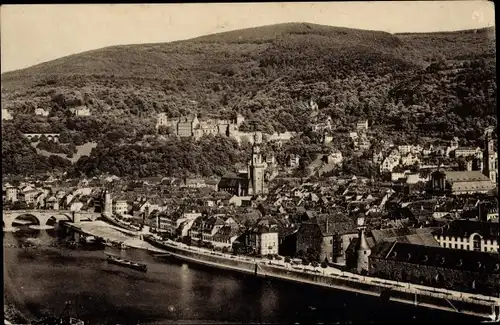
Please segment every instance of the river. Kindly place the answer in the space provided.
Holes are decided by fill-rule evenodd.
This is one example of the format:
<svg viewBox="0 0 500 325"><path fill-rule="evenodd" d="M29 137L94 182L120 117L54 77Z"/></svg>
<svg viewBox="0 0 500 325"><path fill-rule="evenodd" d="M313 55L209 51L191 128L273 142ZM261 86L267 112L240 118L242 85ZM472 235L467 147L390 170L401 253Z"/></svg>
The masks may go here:
<svg viewBox="0 0 500 325"><path fill-rule="evenodd" d="M131 249L124 251L108 250L131 260L139 260L148 264L148 273L143 273L107 263L103 251L74 250L52 246L59 240L54 230L33 230L23 226L19 232L4 232L4 295L6 300L20 311L29 319L36 319L49 314L59 315L63 312L66 302L71 302L67 310L71 316L80 318L88 324L124 324L205 323L309 323L377 323L468 322L478 322L475 318L457 314L430 310L397 303L384 304L380 299L328 289L273 280L258 279L235 273L186 264L175 260L157 261L147 251ZM37 244L37 248L18 248L28 238Z"/></svg>

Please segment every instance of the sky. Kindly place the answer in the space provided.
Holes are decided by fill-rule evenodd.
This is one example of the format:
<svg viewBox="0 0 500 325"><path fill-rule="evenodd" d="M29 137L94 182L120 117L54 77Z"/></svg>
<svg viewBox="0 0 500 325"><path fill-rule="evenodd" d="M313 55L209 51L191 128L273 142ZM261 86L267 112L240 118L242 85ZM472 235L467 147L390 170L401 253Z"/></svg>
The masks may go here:
<svg viewBox="0 0 500 325"><path fill-rule="evenodd" d="M107 46L126 44L169 42L220 32L287 22L304 22L335 26L385 31L390 33L415 32L450 31L494 26L494 3L485 1L392 1L388 2L356 2L260 3L143 4L98 4L76 5L1 5L0 10L1 73L24 68L61 57Z"/></svg>

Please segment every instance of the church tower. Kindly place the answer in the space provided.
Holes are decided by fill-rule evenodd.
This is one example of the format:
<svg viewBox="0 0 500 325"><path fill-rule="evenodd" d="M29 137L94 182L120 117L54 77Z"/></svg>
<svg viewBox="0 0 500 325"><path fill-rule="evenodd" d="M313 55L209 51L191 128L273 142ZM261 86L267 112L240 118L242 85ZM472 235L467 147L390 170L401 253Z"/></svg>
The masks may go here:
<svg viewBox="0 0 500 325"><path fill-rule="evenodd" d="M484 146L483 157L483 164L482 168L483 174L489 178L492 181L496 183L497 181L498 166L497 165L498 158L495 152L494 144L491 133L493 129L489 128L485 132Z"/></svg>
<svg viewBox="0 0 500 325"><path fill-rule="evenodd" d="M357 259L356 268L358 273L363 273L368 272L369 268L369 257L371 253L371 249L370 249L366 238L365 231L364 218L358 218L357 225L358 223L359 236L358 241L356 247L356 253Z"/></svg>
<svg viewBox="0 0 500 325"><path fill-rule="evenodd" d="M252 195L257 195L267 193L267 189L265 183L265 171L267 166L265 162L263 161L262 156L260 149L260 146L262 142L262 133L258 132L254 134L254 142L252 148L252 155L251 160L249 164L249 176L251 184L251 191L248 193Z"/></svg>

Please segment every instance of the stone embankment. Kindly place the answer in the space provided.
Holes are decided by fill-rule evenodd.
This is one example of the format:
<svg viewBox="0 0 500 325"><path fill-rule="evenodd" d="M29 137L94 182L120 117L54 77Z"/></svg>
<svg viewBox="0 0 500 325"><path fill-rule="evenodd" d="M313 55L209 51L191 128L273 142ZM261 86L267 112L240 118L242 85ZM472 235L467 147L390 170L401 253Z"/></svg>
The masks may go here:
<svg viewBox="0 0 500 325"><path fill-rule="evenodd" d="M221 269L225 269L257 276L273 278L289 281L309 284L374 296L380 296L384 293L389 293L390 300L409 304L413 304L430 308L462 313L482 317L490 317L500 305L500 298L454 291L370 277L342 271L334 267L318 268L287 263L282 260L272 260L226 254L171 241L162 241L154 236L146 236L144 241L137 236L128 236L113 227L88 227L82 227L82 231L106 239L110 236L115 240L119 240L126 245L135 248L148 250L157 253L161 253L184 261ZM115 237L120 232L120 238Z"/></svg>
<svg viewBox="0 0 500 325"><path fill-rule="evenodd" d="M165 251L171 256L185 261L222 269L226 269L248 274L253 274L260 277L274 278L289 281L309 284L374 296L380 296L384 293L389 293L390 300L408 304L413 304L429 308L462 313L470 315L488 318L495 312L495 306L500 306L500 298L461 292L387 280L378 278L370 277L342 271L333 267L321 268L315 268L311 266L300 266L280 261L253 258L241 256L237 256L215 252L200 248L190 247L183 244L170 241L162 242L152 239L146 239L150 244Z"/></svg>

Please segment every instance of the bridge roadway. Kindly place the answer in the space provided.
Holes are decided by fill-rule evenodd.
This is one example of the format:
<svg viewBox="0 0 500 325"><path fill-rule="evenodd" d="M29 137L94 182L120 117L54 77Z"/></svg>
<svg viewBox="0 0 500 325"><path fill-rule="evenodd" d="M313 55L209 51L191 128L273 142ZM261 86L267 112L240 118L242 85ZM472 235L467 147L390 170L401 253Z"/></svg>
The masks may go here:
<svg viewBox="0 0 500 325"><path fill-rule="evenodd" d="M21 217L29 217L34 218L39 225L47 225L48 221L51 220L58 221L63 220L72 221L93 221L97 219L100 215L100 213L91 212L85 211L79 211L75 212L75 218L78 220L73 220L73 212L68 210L2 210L3 228L12 228L14 222L25 223Z"/></svg>

